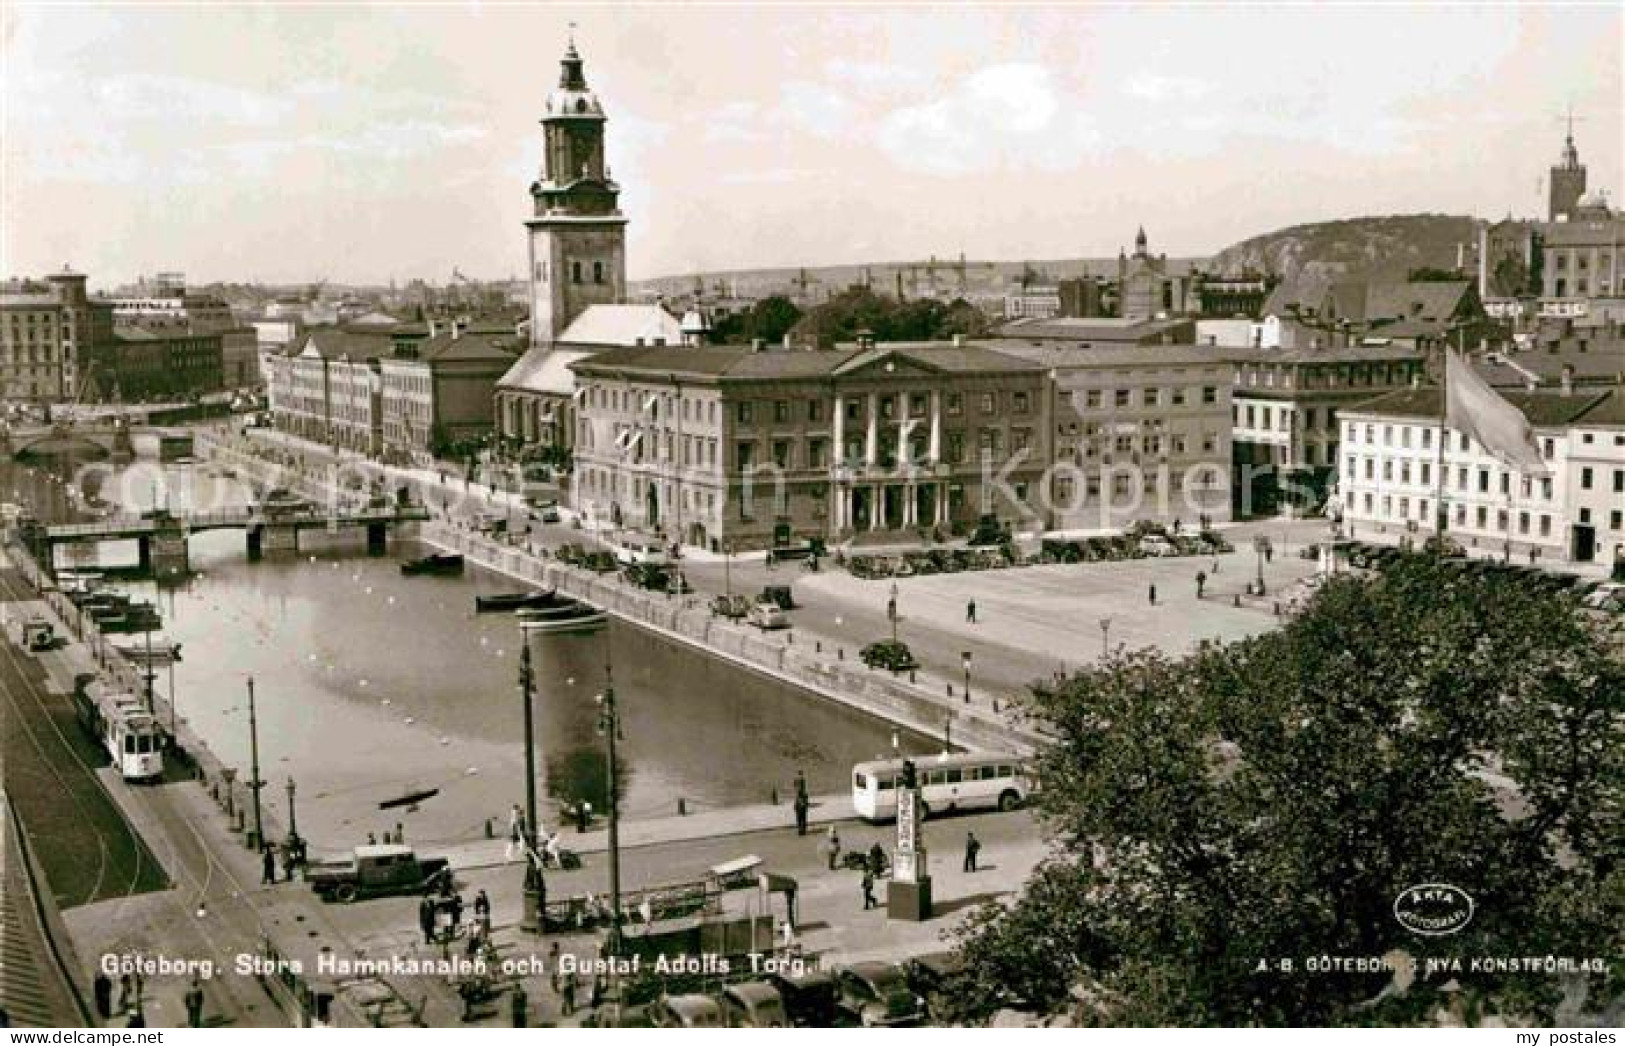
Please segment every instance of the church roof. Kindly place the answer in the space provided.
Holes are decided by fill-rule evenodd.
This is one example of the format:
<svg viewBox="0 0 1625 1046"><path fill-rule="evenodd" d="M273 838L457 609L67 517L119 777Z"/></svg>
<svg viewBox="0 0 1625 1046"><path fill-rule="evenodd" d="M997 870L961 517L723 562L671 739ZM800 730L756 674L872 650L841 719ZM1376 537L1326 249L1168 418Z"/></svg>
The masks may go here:
<svg viewBox="0 0 1625 1046"><path fill-rule="evenodd" d="M497 382L497 388L502 390L530 392L567 397L573 394L575 387L575 376L570 365L595 354L589 351L555 348L539 347L528 350Z"/></svg>
<svg viewBox="0 0 1625 1046"><path fill-rule="evenodd" d="M662 341L668 345L681 345L683 341L683 326L660 305L621 304L617 305L593 305L584 310L555 340L561 346L619 347L623 346L654 345Z"/></svg>

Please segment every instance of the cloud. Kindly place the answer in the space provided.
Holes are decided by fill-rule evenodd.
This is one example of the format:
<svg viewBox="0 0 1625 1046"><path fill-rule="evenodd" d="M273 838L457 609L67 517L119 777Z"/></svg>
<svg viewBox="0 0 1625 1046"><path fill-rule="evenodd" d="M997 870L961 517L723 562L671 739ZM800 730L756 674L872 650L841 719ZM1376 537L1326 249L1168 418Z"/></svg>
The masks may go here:
<svg viewBox="0 0 1625 1046"><path fill-rule="evenodd" d="M1165 75L1150 73L1139 73L1132 76L1125 85L1124 90L1130 96L1154 102L1169 101L1189 101L1199 99L1212 93L1214 86L1208 82L1191 76Z"/></svg>
<svg viewBox="0 0 1625 1046"><path fill-rule="evenodd" d="M976 71L935 101L895 109L880 120L877 137L880 147L903 169L944 176L978 173L1009 166L1035 164L1047 170L1077 161L1081 151L1099 140L1088 115L1074 110L1065 110L1050 70L1035 63L1006 63Z"/></svg>
<svg viewBox="0 0 1625 1046"><path fill-rule="evenodd" d="M826 85L804 81L791 81L782 85L778 111L792 124L807 132L823 138L835 137L850 129L853 119L853 106L841 93Z"/></svg>

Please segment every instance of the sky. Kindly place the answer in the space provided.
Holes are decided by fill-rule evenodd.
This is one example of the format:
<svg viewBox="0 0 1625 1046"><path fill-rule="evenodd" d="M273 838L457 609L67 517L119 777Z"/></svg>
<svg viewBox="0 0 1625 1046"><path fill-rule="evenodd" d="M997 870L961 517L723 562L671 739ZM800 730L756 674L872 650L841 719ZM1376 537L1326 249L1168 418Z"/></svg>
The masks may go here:
<svg viewBox="0 0 1625 1046"><path fill-rule="evenodd" d="M607 158L623 192L631 279L729 269L952 257L1011 260L1114 255L1144 224L1155 252L1198 257L1283 225L1371 214L1423 212L1544 217L1544 171L1559 156L1568 108L1592 187L1623 193L1625 7L1292 5L860 6L649 6L454 4L52 5L10 1L0 6L0 276L36 275L71 264L100 288L160 271L184 271L191 280L379 282L523 274L529 185L539 172L542 102L556 83L571 22L587 73L609 116Z"/></svg>

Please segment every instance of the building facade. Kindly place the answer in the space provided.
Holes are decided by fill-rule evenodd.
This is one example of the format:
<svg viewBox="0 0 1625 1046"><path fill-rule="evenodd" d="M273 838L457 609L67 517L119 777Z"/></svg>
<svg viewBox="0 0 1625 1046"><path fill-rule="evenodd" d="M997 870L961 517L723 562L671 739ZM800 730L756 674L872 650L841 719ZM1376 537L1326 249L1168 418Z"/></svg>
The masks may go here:
<svg viewBox="0 0 1625 1046"><path fill-rule="evenodd" d="M223 355L221 334L201 334L182 328L153 331L140 326L115 324L113 340L96 347L87 357L91 364L86 396L104 401L131 402L193 397L220 390L223 386Z"/></svg>
<svg viewBox="0 0 1625 1046"><path fill-rule="evenodd" d="M1466 546L1519 560L1586 563L1625 554L1625 413L1621 390L1573 392L1507 392L1503 394L1529 421L1546 466L1545 475L1525 475L1508 467L1469 436L1442 425L1439 389L1427 388L1394 393L1346 410L1342 419L1340 503L1355 536L1427 535L1437 531L1439 508L1444 507L1447 533Z"/></svg>
<svg viewBox="0 0 1625 1046"><path fill-rule="evenodd" d="M1050 345L1042 348L1015 341L989 341L976 344L1046 367L1051 379L1054 454L1047 489L1056 530L1116 529L1138 520L1227 521L1231 516L1231 420L1232 368L1224 356L1192 346L1090 349Z"/></svg>
<svg viewBox="0 0 1625 1046"><path fill-rule="evenodd" d="M461 318L419 340L396 337L392 354L380 360L380 395L382 450L385 456L397 461L426 462L492 435L494 428L493 406L497 381L512 368L524 347L513 328Z"/></svg>
<svg viewBox="0 0 1625 1046"><path fill-rule="evenodd" d="M617 349L574 364L579 391L573 500L593 526L631 528L714 551L770 547L816 537L830 542L882 534L913 542L925 534L962 532L986 513L1022 526L1049 526L1040 486L1050 457L1047 373L1041 366L973 345L862 345L818 352L734 347Z"/></svg>
<svg viewBox="0 0 1625 1046"><path fill-rule="evenodd" d="M544 147L540 176L530 187L534 215L528 222L531 346L548 346L590 305L625 301L625 219L618 207L619 186L610 178L605 153L605 114L597 96L587 85L581 59L572 41L563 57L559 87L548 96L542 120Z"/></svg>
<svg viewBox="0 0 1625 1046"><path fill-rule="evenodd" d="M1251 349L1225 354L1233 364L1232 421L1235 509L1238 516L1270 515L1279 511L1312 509L1325 501L1335 480L1343 410L1388 390L1407 388L1421 380L1426 369L1423 355L1404 347L1367 345L1338 349Z"/></svg>
<svg viewBox="0 0 1625 1046"><path fill-rule="evenodd" d="M10 281L0 287L0 399L20 403L50 403L77 400L85 390L83 368L94 348L113 342L113 314L111 308L90 300L86 291L86 276L66 269L37 281Z"/></svg>

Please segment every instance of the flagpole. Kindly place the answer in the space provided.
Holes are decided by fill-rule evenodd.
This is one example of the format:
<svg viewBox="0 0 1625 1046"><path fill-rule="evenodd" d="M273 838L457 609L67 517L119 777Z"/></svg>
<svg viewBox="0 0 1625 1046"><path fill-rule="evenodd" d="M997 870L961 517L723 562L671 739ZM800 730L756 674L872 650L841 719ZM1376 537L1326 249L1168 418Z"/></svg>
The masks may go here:
<svg viewBox="0 0 1625 1046"><path fill-rule="evenodd" d="M1443 542L1448 522L1448 509L1446 503L1445 447L1448 437L1447 419L1448 415L1448 392L1447 388L1449 355L1450 350L1447 337L1442 349L1444 358L1439 377L1439 390L1440 394L1436 456L1436 522L1435 535L1442 550Z"/></svg>

